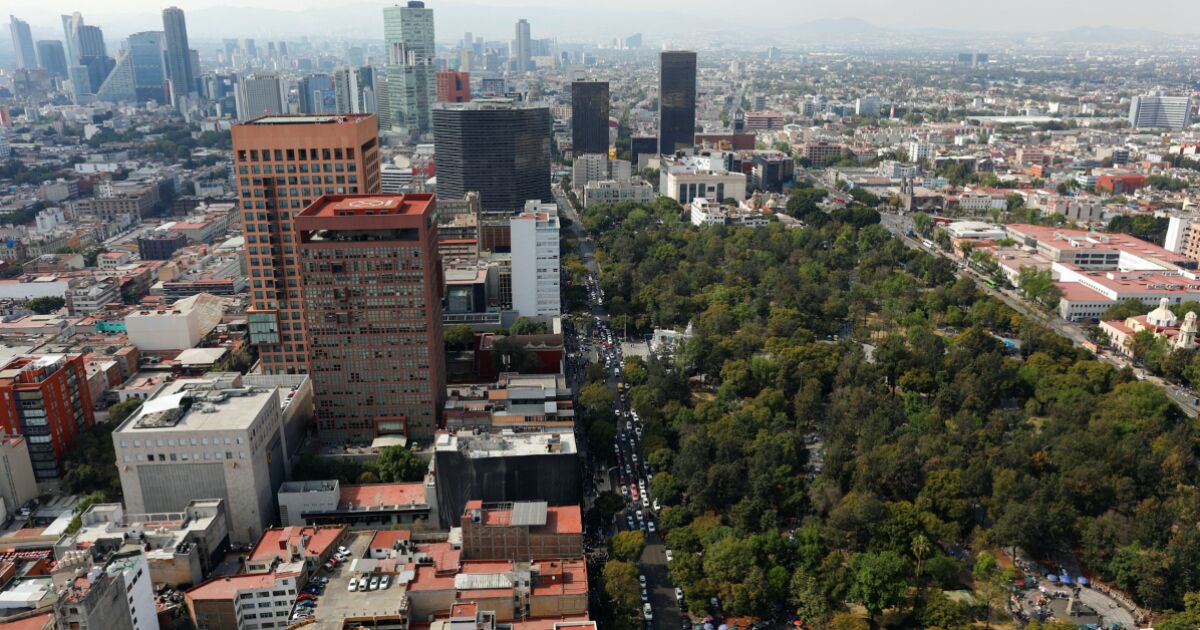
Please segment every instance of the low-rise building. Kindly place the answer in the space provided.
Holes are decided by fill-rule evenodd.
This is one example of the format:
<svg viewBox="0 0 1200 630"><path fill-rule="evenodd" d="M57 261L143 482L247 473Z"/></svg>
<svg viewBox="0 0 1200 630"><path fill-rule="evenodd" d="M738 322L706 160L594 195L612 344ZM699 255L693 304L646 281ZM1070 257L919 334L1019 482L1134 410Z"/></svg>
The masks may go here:
<svg viewBox="0 0 1200 630"><path fill-rule="evenodd" d="M127 628L133 630L157 630L159 626L153 586L145 556L136 548L109 555L102 564L97 564L90 551L71 551L60 558L53 571L52 579L58 596L53 607L57 628Z"/></svg>
<svg viewBox="0 0 1200 630"><path fill-rule="evenodd" d="M182 350L194 347L220 323L225 309L225 300L209 294L203 293L176 302L169 307L154 309L140 309L125 315L125 327L129 341L143 351Z"/></svg>
<svg viewBox="0 0 1200 630"><path fill-rule="evenodd" d="M215 374L173 381L145 403L115 430L112 437L127 508L132 512L180 512L192 499L220 499L226 502L231 519L230 539L237 544L256 541L276 517L275 495L285 479L289 465L286 425L296 412L292 407L295 403L287 390L245 385L240 374Z"/></svg>
<svg viewBox="0 0 1200 630"><path fill-rule="evenodd" d="M73 550L96 549L114 553L128 544L139 545L143 549L152 582L177 587L198 584L220 563L229 547L229 518L222 500L192 500L182 512L146 514L127 513L120 503L92 505L80 515L80 527L76 532L64 534L55 545L55 557L62 558Z"/></svg>
<svg viewBox="0 0 1200 630"><path fill-rule="evenodd" d="M262 536L246 561L246 570L250 573L268 573L281 564L292 563L302 563L311 574L335 553L337 547L343 540L347 529L343 526L323 526L319 527L289 526L268 529Z"/></svg>
<svg viewBox="0 0 1200 630"><path fill-rule="evenodd" d="M721 201L727 199L742 200L746 198L747 176L742 173L731 173L724 167L724 157L717 152L704 155L663 158L661 165L660 184L660 194L684 205L699 197Z"/></svg>
<svg viewBox="0 0 1200 630"><path fill-rule="evenodd" d="M1174 349L1195 350L1197 343L1197 337L1200 327L1197 322L1196 312L1188 312L1183 321L1179 321L1169 307L1169 298L1161 298L1159 307L1145 315L1132 317L1122 320L1101 321L1100 329L1107 335L1113 347L1123 354L1133 356L1133 340L1138 333L1145 332L1156 338L1166 338L1170 347Z"/></svg>
<svg viewBox="0 0 1200 630"><path fill-rule="evenodd" d="M342 485L337 480L295 481L283 483L278 494L280 521L287 526L344 524L348 528L357 529L402 526L424 521L437 523L436 500L432 475L427 480L415 482Z"/></svg>
<svg viewBox="0 0 1200 630"><path fill-rule="evenodd" d="M624 181L611 180L591 181L584 186L582 201L585 208L604 203L615 203L627 201L638 203L650 203L655 197L655 191L652 185L638 177L634 176Z"/></svg>
<svg viewBox="0 0 1200 630"><path fill-rule="evenodd" d="M305 572L303 562L280 564L274 571L213 578L183 592L191 621L198 630L258 630L264 628L286 628L298 593L305 583Z"/></svg>
<svg viewBox="0 0 1200 630"><path fill-rule="evenodd" d="M580 506L549 506L543 501L487 504L476 500L468 502L461 518L463 559L468 560L530 560L538 558L559 558L580 556L583 551L583 534Z"/></svg>
<svg viewBox="0 0 1200 630"><path fill-rule="evenodd" d="M549 433L519 433L506 430L499 434L453 433L439 433L434 444L434 466L439 515L443 526L457 526L468 502L477 499L487 503L530 501L545 501L550 505L578 505L581 501L578 454L573 432Z"/></svg>

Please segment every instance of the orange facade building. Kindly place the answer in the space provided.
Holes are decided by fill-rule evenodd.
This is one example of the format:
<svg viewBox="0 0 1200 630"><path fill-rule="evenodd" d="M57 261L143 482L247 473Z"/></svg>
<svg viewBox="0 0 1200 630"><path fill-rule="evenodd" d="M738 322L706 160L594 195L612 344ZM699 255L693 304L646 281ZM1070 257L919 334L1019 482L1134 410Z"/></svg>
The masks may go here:
<svg viewBox="0 0 1200 630"><path fill-rule="evenodd" d="M444 283L437 247L436 201L431 193L400 195L338 195L322 197L295 218L303 304L307 325L308 371L313 382L317 426L324 439L368 443L380 435L402 435L412 439L433 441L445 395L441 301Z"/></svg>
<svg viewBox="0 0 1200 630"><path fill-rule="evenodd" d="M233 127L232 134L240 213L243 222L251 304L248 313L250 338L258 350L265 374L307 373L307 343L301 302L297 244L292 219L323 195L377 193L380 189L378 126L375 114L265 116Z"/></svg>
<svg viewBox="0 0 1200 630"><path fill-rule="evenodd" d="M79 435L93 426L95 422L83 355L39 355L15 357L0 368L0 425L6 434L23 436L27 444L36 480L40 482L56 479L60 472L60 463Z"/></svg>
<svg viewBox="0 0 1200 630"><path fill-rule="evenodd" d="M450 70L437 73L437 85L436 96L438 102L463 103L471 101L471 95L469 73Z"/></svg>

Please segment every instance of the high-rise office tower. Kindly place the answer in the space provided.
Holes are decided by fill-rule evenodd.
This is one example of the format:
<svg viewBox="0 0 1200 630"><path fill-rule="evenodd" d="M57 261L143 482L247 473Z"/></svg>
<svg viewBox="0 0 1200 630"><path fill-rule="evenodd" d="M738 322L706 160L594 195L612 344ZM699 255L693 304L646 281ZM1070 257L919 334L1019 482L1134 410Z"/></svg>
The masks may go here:
<svg viewBox="0 0 1200 630"><path fill-rule="evenodd" d="M284 94L282 90L278 76L272 73L255 73L242 78L237 85L236 99L238 119L244 121L264 116L281 114L285 112Z"/></svg>
<svg viewBox="0 0 1200 630"><path fill-rule="evenodd" d="M298 250L291 218L323 195L379 193L379 158L377 121L374 115L269 116L233 126L232 137L240 207L246 244L244 248L251 282L248 318L251 343L257 345L265 374L307 372L307 346L305 342L297 256Z"/></svg>
<svg viewBox="0 0 1200 630"><path fill-rule="evenodd" d="M52 75L64 80L67 76L67 64L65 52L62 42L57 40L38 40L36 45L39 63L42 68Z"/></svg>
<svg viewBox="0 0 1200 630"><path fill-rule="evenodd" d="M257 58L258 54L254 38L243 38L238 41L238 45L241 52L249 59Z"/></svg>
<svg viewBox="0 0 1200 630"><path fill-rule="evenodd" d="M1187 96L1165 96L1160 91L1145 95L1135 96L1131 101L1129 116L1130 124L1137 129L1165 129L1180 130L1189 125L1191 121L1191 99Z"/></svg>
<svg viewBox="0 0 1200 630"><path fill-rule="evenodd" d="M550 201L550 150L551 118L547 107L522 106L505 99L478 100L463 104L440 104L434 111L435 158L438 196L449 199L461 199L468 191L478 191L484 212L513 213L520 211L528 200L535 199Z"/></svg>
<svg viewBox="0 0 1200 630"><path fill-rule="evenodd" d="M445 390L441 312L442 268L437 252L436 201L430 194L376 195L338 195L322 197L295 217L295 226L301 283L301 302L305 310L307 356L313 387L318 430L325 441L369 443L379 435L402 435L412 440L431 441L436 430Z"/></svg>
<svg viewBox="0 0 1200 630"><path fill-rule="evenodd" d="M694 51L665 51L660 54L659 109L659 143L658 150L660 154L673 154L676 150L693 148L695 141L696 84L697 55Z"/></svg>
<svg viewBox="0 0 1200 630"><path fill-rule="evenodd" d="M164 61L164 33L152 31L131 34L127 40L127 48L130 52L133 67L134 83L138 102L152 100L162 103L170 101L165 88L169 69Z"/></svg>
<svg viewBox="0 0 1200 630"><path fill-rule="evenodd" d="M608 82L594 82L576 81L571 84L572 111L572 150L575 155L594 153L607 153L609 148L609 113L610 103Z"/></svg>
<svg viewBox="0 0 1200 630"><path fill-rule="evenodd" d="M337 113L366 113L362 107L360 80L361 76L359 68L342 68L335 71L333 79Z"/></svg>
<svg viewBox="0 0 1200 630"><path fill-rule="evenodd" d="M68 62L68 66L73 66L78 65L78 46L76 33L77 27L83 23L82 15L78 12L71 15L60 15L63 26L66 51Z"/></svg>
<svg viewBox="0 0 1200 630"><path fill-rule="evenodd" d="M384 34L387 53L387 73L389 90L390 126L394 130L414 136L432 132L432 106L436 99L436 79L433 11L420 0L411 0L404 6L384 7Z"/></svg>
<svg viewBox="0 0 1200 630"><path fill-rule="evenodd" d="M514 68L515 72L526 72L531 70L531 47L530 26L527 20L521 18L515 25L514 49L512 53Z"/></svg>
<svg viewBox="0 0 1200 630"><path fill-rule="evenodd" d="M333 77L323 74L305 76L299 83L301 113L310 114L328 114L337 113L335 86Z"/></svg>
<svg viewBox="0 0 1200 630"><path fill-rule="evenodd" d="M29 69L36 69L38 65L35 47L30 28L27 22L10 15L10 30L18 68Z"/></svg>
<svg viewBox="0 0 1200 630"><path fill-rule="evenodd" d="M448 70L437 73L437 102L459 103L469 102L471 98L470 82L469 73L452 70Z"/></svg>
<svg viewBox="0 0 1200 630"><path fill-rule="evenodd" d="M165 38L167 76L171 82L171 92L172 98L177 107L181 105L181 100L194 90L194 78L196 69L191 68L188 38L184 12L176 7L167 7L162 13Z"/></svg>

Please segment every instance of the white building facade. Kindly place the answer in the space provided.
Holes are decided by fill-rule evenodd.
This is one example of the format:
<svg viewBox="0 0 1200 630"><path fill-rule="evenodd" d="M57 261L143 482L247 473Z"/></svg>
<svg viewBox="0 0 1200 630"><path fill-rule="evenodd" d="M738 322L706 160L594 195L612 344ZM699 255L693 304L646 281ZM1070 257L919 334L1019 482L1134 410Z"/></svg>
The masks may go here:
<svg viewBox="0 0 1200 630"><path fill-rule="evenodd" d="M561 314L559 224L556 205L530 200L526 204L524 213L510 219L512 252L512 286L513 308L525 317L555 317Z"/></svg>

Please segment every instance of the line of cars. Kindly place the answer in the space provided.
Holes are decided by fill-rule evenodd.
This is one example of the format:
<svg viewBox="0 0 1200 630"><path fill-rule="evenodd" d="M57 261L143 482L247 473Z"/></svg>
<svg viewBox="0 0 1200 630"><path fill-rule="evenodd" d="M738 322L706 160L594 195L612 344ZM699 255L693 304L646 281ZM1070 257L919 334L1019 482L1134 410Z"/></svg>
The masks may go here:
<svg viewBox="0 0 1200 630"><path fill-rule="evenodd" d="M297 597L290 619L293 623L310 619L315 615L318 597L324 593L329 578L322 576L312 578Z"/></svg>

